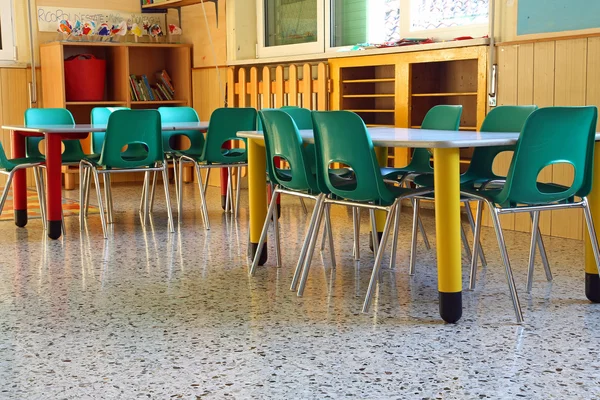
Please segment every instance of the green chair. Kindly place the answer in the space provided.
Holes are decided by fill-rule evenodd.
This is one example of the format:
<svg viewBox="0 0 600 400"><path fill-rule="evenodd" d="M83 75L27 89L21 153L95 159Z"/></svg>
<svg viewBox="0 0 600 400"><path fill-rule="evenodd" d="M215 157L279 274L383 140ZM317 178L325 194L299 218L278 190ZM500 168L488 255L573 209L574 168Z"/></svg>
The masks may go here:
<svg viewBox="0 0 600 400"><path fill-rule="evenodd" d="M329 112L313 112L313 121L317 160L317 185L323 193L331 192L332 198L323 197L321 202L314 210L316 220L298 289L298 296L303 295L319 230L325 209L334 204L364 208L370 211L373 220L375 210L388 212L381 243L378 243L376 230L372 231L374 248L376 257L369 285L363 306L363 312L367 312L377 285L382 258L392 226L394 215L400 212L401 199L410 198L427 193L430 189L415 189L399 187L384 182L371 139L363 121L357 114L347 111L333 111ZM331 163L340 163L348 166L354 173L354 179L340 181L336 175L330 173Z"/></svg>
<svg viewBox="0 0 600 400"><path fill-rule="evenodd" d="M42 173L40 167L44 164L45 159L41 157L29 157L13 159L8 159L1 143L0 141L0 174L7 175L7 180L5 184L4 189L0 198L0 214L1 216L14 175L18 171L23 169L32 168L33 170L40 207L45 222L45 216L44 212L45 208L43 204L45 197L43 192L44 188L40 186Z"/></svg>
<svg viewBox="0 0 600 400"><path fill-rule="evenodd" d="M108 228L105 216L99 180L99 175L103 175L105 187L110 187L110 180L106 177L113 173L134 172L144 172L148 182L150 172L158 171L162 172L168 216L169 231L174 232L174 228L169 191L167 163L164 155L161 131L161 121L160 114L155 110L118 110L110 114L100 158L96 161L92 159L85 159L80 162L80 186L83 186L84 169L90 169L93 174L96 188L103 230L104 238L108 238ZM126 156L122 149L134 144L143 146L147 150L144 158L139 157L131 158ZM146 225L149 213L147 201L144 209L142 223ZM80 223L83 228L84 222L84 213L80 213ZM149 185L145 185L145 198L148 198ZM80 191L80 202L84 202L83 191Z"/></svg>
<svg viewBox="0 0 600 400"><path fill-rule="evenodd" d="M592 186L593 159L597 111L597 107L549 107L534 111L526 121L514 150L514 155L504 185L501 189L493 188L484 188L479 190L465 189L462 194L480 201L477 208L474 252L478 252L482 213L482 200L486 203L489 207L506 273L511 297L518 324L523 321L522 313L499 218L499 214L525 212L533 214L530 259L534 256L540 211L547 211L560 209L583 208L589 235L597 265L600 270L600 254L595 230L587 198ZM573 167L573 183L569 186L538 182L538 176L545 166L567 164Z"/></svg>
<svg viewBox="0 0 600 400"><path fill-rule="evenodd" d="M277 266L281 268L281 256L277 202L281 194L291 195L301 198L308 198L316 201L315 209L319 206L324 196L319 189L315 175L311 168L310 160L314 161L314 157L311 159L301 137L294 119L289 113L290 109L270 110L263 110L258 113L265 140L267 159L267 168L269 172L270 180L274 187L272 196L255 256L250 271L250 275L254 275L261 256L268 231L269 225L273 222L275 238L275 249ZM306 254L309 239L313 231L316 214L313 213L297 265L292 283L292 289L297 282ZM289 165L288 169L281 169L279 160L283 160ZM330 251L333 255L333 247ZM335 262L332 255L333 264Z"/></svg>
<svg viewBox="0 0 600 400"><path fill-rule="evenodd" d="M74 125L75 121L69 110L62 108L30 108L25 111L24 118L25 125ZM64 150L62 154L62 164L67 166L78 165L81 160L85 157L81 144L79 140L62 140ZM45 159L44 155L39 151L40 142L45 138L41 137L26 137L26 156L35 159L41 158ZM38 170L38 174L34 173L34 177L36 177L36 186L40 186L38 192L42 194L42 199L40 199L40 209L42 216L44 229L46 229L47 218L44 183L44 177L42 172ZM64 218L62 228L65 234ZM45 166L41 165L42 169Z"/></svg>
<svg viewBox="0 0 600 400"><path fill-rule="evenodd" d="M514 151L514 146L493 146L475 148L467 171L460 176L461 189L472 189L476 187L486 187L491 184L495 185L502 184L507 177L497 176L493 171L493 164L496 157L501 153L508 151ZM520 132L530 114L538 108L534 105L526 106L499 106L492 109L487 115L481 126L480 132ZM479 244L478 257L473 257L471 251L467 249L467 254L471 260L471 268L469 289L474 290L476 281L477 263L479 257L485 267L486 260ZM541 235L538 235L537 241L548 280L552 281L552 276L546 255L545 249ZM434 182L431 174L415 176L414 181L417 186L432 187ZM410 273L414 275L416 255L416 241L411 242ZM468 197L462 199L465 211L472 227L474 222ZM415 199L415 215L418 216L420 205L420 199ZM468 247L464 230L462 230L464 244ZM528 280L528 292L530 292L532 280ZM413 226L413 239L416 234L416 228ZM431 196L428 200L432 200Z"/></svg>
<svg viewBox="0 0 600 400"><path fill-rule="evenodd" d="M205 141L201 154L181 154L178 158L178 186L182 187L182 175L184 163L193 163L195 167L202 205L202 211L205 228L210 230L210 225L202 180L201 169L220 168L228 167L228 196L233 204L233 195L231 187L232 168L237 168L238 177L241 175L241 166L247 166L247 154L245 148L224 149L224 145L234 140L242 140L245 144L247 140L237 137L237 131L252 131L256 129L257 111L253 108L218 108L211 115ZM178 192L178 219L181 224L182 208L182 190ZM237 219L239 205L239 184L236 197L234 214Z"/></svg>

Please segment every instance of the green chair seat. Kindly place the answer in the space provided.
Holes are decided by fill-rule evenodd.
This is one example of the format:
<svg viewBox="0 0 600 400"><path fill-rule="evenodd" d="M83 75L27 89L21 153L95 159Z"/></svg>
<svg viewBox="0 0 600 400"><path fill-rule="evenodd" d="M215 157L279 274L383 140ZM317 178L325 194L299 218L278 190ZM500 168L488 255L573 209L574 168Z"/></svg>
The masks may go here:
<svg viewBox="0 0 600 400"><path fill-rule="evenodd" d="M7 171L5 172L10 172L19 166L27 164L40 164L45 162L45 159L40 157L29 157L9 159L4 157L4 159L0 161L0 169Z"/></svg>

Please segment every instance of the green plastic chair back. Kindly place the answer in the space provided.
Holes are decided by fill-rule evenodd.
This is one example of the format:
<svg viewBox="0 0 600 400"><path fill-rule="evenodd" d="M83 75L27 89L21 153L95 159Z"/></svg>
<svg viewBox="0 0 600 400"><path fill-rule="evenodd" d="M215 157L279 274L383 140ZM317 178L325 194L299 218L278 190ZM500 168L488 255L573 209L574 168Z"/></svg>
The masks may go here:
<svg viewBox="0 0 600 400"><path fill-rule="evenodd" d="M166 152L176 152L180 150L175 149L176 141L177 136L186 136L190 141L190 147L182 152L192 154L201 155L203 150L205 141L203 132L199 131L163 131L163 147ZM190 107L161 107L157 109L161 115L162 123L193 122L199 122L200 120L196 111Z"/></svg>
<svg viewBox="0 0 600 400"><path fill-rule="evenodd" d="M421 125L421 129L436 130L445 130L454 131L459 129L461 114L462 116L462 105L438 105L430 109L427 113ZM433 169L430 161L431 155L428 149L418 148L413 150L413 155L408 166L401 169L405 170L422 173L432 173Z"/></svg>
<svg viewBox="0 0 600 400"><path fill-rule="evenodd" d="M267 152L267 160L271 181L286 188L294 190L308 191L314 193L319 191L315 177L310 171L310 166L306 163L303 142L293 118L286 111L278 110L264 110L259 112L259 117L263 126L264 135ZM289 164L290 168L282 174L275 161L276 157L283 159Z"/></svg>
<svg viewBox="0 0 600 400"><path fill-rule="evenodd" d="M284 111L291 116L298 130L306 130L313 129L312 116L312 112L308 109L295 106L284 106L279 109Z"/></svg>
<svg viewBox="0 0 600 400"><path fill-rule="evenodd" d="M130 108L124 107L96 107L91 110L90 119L92 124L97 124L102 125L108 123L109 116L115 111L120 110L127 110ZM100 154L104 141L105 132L92 132L92 154Z"/></svg>
<svg viewBox="0 0 600 400"><path fill-rule="evenodd" d="M156 162L164 160L164 156L161 133L161 120L159 112L155 110L120 110L112 113L109 118L104 143L101 154L99 164L109 169L116 168L124 169L151 166ZM131 158L125 156L120 149L133 145L140 145L147 149L145 157Z"/></svg>
<svg viewBox="0 0 600 400"><path fill-rule="evenodd" d="M211 114L203 152L201 157L202 161L209 163L221 163L226 164L247 162L247 153L244 151L231 151L223 148L224 144L232 140L243 140L245 144L247 140L237 136L237 132L242 131L251 131L255 130L257 117L257 111L253 108L218 108Z"/></svg>
<svg viewBox="0 0 600 400"><path fill-rule="evenodd" d="M323 192L331 192L337 196L355 201L372 202L383 205L389 205L396 199L385 185L380 170L369 133L362 119L355 113L348 111L336 111L320 112L312 111L317 160L317 185ZM353 185L336 185L332 180L329 170L330 164L337 162L350 166L354 173Z"/></svg>
<svg viewBox="0 0 600 400"><path fill-rule="evenodd" d="M489 112L484 120L480 132L521 132L524 125L530 114L535 111L538 107L534 105L528 105L526 106L499 106L494 108ZM492 146L488 147L479 147L474 150L470 164L468 169L465 173L465 177L472 181L482 180L505 179L493 173L493 162L497 155L506 151L513 151L515 146Z"/></svg>
<svg viewBox="0 0 600 400"><path fill-rule="evenodd" d="M69 110L62 108L32 108L25 111L25 125L74 125L75 121ZM78 162L85 156L79 140L63 140L64 150L62 157L62 162ZM26 153L27 157L44 157L39 150L39 144L43 137L26 137Z"/></svg>
<svg viewBox="0 0 600 400"><path fill-rule="evenodd" d="M499 204L544 204L563 201L575 196L587 196L591 190L592 182L593 156L597 115L597 108L593 106L586 107L549 107L534 111L527 120L520 135L508 173L504 187L498 195L494 196L494 201ZM547 166L566 163L572 165L574 172L572 185L566 189L546 191L541 191L551 185L538 185L537 180L539 173Z"/></svg>

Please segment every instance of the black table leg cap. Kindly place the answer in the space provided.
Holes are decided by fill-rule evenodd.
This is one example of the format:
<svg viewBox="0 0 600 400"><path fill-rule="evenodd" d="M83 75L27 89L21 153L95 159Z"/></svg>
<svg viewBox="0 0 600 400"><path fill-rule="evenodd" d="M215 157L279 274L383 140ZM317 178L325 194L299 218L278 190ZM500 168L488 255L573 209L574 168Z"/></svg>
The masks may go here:
<svg viewBox="0 0 600 400"><path fill-rule="evenodd" d="M221 205L223 210L227 209L226 208L226 200L227 196L226 195L222 195L221 198Z"/></svg>
<svg viewBox="0 0 600 400"><path fill-rule="evenodd" d="M15 225L19 227L24 227L27 225L28 219L27 210L14 210L14 213Z"/></svg>
<svg viewBox="0 0 600 400"><path fill-rule="evenodd" d="M440 315L445 322L450 323L455 323L461 318L462 314L462 292L450 292L452 293L439 292L439 307Z"/></svg>
<svg viewBox="0 0 600 400"><path fill-rule="evenodd" d="M600 303L600 277L598 274L594 274L586 273L585 276L585 290L586 296L591 302L596 303Z"/></svg>
<svg viewBox="0 0 600 400"><path fill-rule="evenodd" d="M268 259L268 254L267 243L265 242L262 250L258 265L261 266L265 264ZM250 242L248 248L248 256L253 260L256 253L258 249L258 243L254 243Z"/></svg>
<svg viewBox="0 0 600 400"><path fill-rule="evenodd" d="M62 233L62 221L58 220L60 221L48 221L48 237L52 239L59 239Z"/></svg>

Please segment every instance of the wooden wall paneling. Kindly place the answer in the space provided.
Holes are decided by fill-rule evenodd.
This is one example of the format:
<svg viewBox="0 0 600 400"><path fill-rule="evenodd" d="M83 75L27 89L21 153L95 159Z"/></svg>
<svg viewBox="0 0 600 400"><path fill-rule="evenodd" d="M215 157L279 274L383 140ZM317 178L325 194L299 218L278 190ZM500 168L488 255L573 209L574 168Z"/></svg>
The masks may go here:
<svg viewBox="0 0 600 400"><path fill-rule="evenodd" d="M239 99L238 106L242 108L247 106L247 81L246 77L247 77L245 68L240 68L238 72L238 97Z"/></svg>
<svg viewBox="0 0 600 400"><path fill-rule="evenodd" d="M487 81L488 68L487 57L487 47L480 48L477 63L477 85L476 89L477 93L477 123L476 125L478 130L479 130L486 116L488 88Z"/></svg>
<svg viewBox="0 0 600 400"><path fill-rule="evenodd" d="M406 63L396 64L395 73L394 91L395 95L394 100L395 104L394 105L395 110L394 117L395 127L403 127L405 128L409 126L410 110L410 103L411 83L412 81L410 64ZM394 167L403 167L409 164L410 158L410 149L406 148L396 148L394 151Z"/></svg>
<svg viewBox="0 0 600 400"><path fill-rule="evenodd" d="M284 74L284 70L282 65L277 65L275 72L275 108L282 108L285 104L284 99L285 101L285 87Z"/></svg>
<svg viewBox="0 0 600 400"><path fill-rule="evenodd" d="M498 66L499 70L498 77L498 105L513 105L517 104L518 93L517 88L518 66L518 46L506 46L499 49L498 56ZM505 177L512 159L512 152L507 153L501 153L496 159L494 163L494 171ZM515 219L513 214L500 215L501 224L504 229L514 229L514 225ZM489 211L484 210L484 223L491 225L491 221L489 221Z"/></svg>
<svg viewBox="0 0 600 400"><path fill-rule="evenodd" d="M185 43L192 43L194 47L193 62L193 67L202 67L218 65L225 65L227 62L227 26L225 1L219 1L216 3L205 2L204 6L200 4L183 7L181 10L183 32L182 39ZM177 14L174 10L169 13L169 23L179 24L176 18ZM219 8L218 28L217 25L216 12L215 3ZM206 15L208 22L208 30L205 21L203 7L206 11Z"/></svg>
<svg viewBox="0 0 600 400"><path fill-rule="evenodd" d="M299 90L298 92L299 86L298 69L296 65L293 64L289 66L289 70L288 74L289 78L289 83L288 106L298 106L298 96Z"/></svg>
<svg viewBox="0 0 600 400"><path fill-rule="evenodd" d="M533 44L525 44L518 47L517 84L517 105L529 105L533 104L533 90L534 78L533 74L534 54L534 48ZM515 230L525 232L531 232L531 219L528 213L515 214Z"/></svg>
<svg viewBox="0 0 600 400"><path fill-rule="evenodd" d="M45 81L48 82L62 82L64 78L64 66L63 62L64 58L63 51L63 46L55 45L51 46L41 46L40 51L41 61L44 66L41 71L41 76L42 80L40 84ZM46 85L42 87L43 97L46 103L54 105L60 104L64 104L66 100L66 96L64 87L59 87L63 85Z"/></svg>
<svg viewBox="0 0 600 400"><path fill-rule="evenodd" d="M557 41L555 49L555 91L554 95L555 105L585 105L586 96L587 39L575 39L571 40ZM581 240L583 227L583 216L581 210L561 210L552 212L551 235ZM552 173L554 183L569 185L573 182L573 169L562 165L554 165Z"/></svg>
<svg viewBox="0 0 600 400"><path fill-rule="evenodd" d="M271 77L271 72L269 67L265 66L263 69L262 80L262 108L272 108L272 104L271 102L272 98Z"/></svg>
<svg viewBox="0 0 600 400"><path fill-rule="evenodd" d="M236 82L235 77L236 67L228 67L227 70L227 103L228 107L236 107L237 103L236 98Z"/></svg>
<svg viewBox="0 0 600 400"><path fill-rule="evenodd" d="M323 63L318 63L318 75L317 106L317 110L324 111L328 110L328 75L327 64Z"/></svg>
<svg viewBox="0 0 600 400"><path fill-rule="evenodd" d="M587 75L586 90L586 105L595 105L596 107L600 107L600 37L595 37L593 38L588 38L588 43L587 66L586 71ZM583 231L582 233L583 237L587 237L586 225L583 223ZM600 131L600 120L596 129Z"/></svg>
<svg viewBox="0 0 600 400"><path fill-rule="evenodd" d="M310 64L304 64L303 67L302 92L302 107L304 108L313 109L312 92L312 69Z"/></svg>
<svg viewBox="0 0 600 400"><path fill-rule="evenodd" d="M533 75L534 79L533 86L533 103L539 107L546 107L554 105L555 61L555 42L542 42L534 44L534 56ZM548 212L540 213L540 229L543 235L551 235L552 214ZM539 176L540 180L546 182L552 182L552 174L553 166L544 169Z"/></svg>
<svg viewBox="0 0 600 400"><path fill-rule="evenodd" d="M259 85L258 70L255 66L250 69L250 83L249 87L250 87L249 91L250 95L250 106L256 109L260 109L259 98Z"/></svg>

